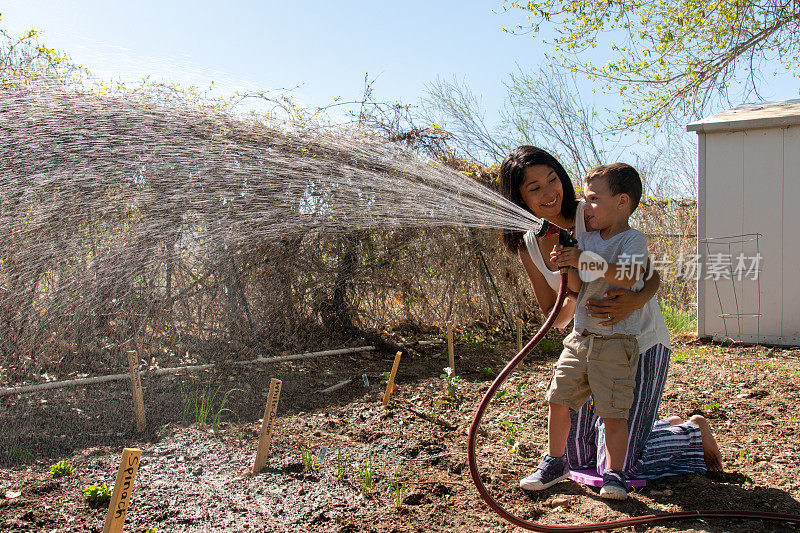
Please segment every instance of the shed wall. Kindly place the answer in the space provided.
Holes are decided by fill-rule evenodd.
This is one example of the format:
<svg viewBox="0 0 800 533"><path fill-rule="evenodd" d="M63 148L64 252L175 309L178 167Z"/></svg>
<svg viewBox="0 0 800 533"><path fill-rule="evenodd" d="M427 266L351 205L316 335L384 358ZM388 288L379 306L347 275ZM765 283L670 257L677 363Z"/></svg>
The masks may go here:
<svg viewBox="0 0 800 533"><path fill-rule="evenodd" d="M795 237L800 227L800 211L790 209L792 198L800 198L800 128L769 128L731 132L700 133L701 182L698 238L718 238L759 233L758 244L754 241L699 244L698 249L704 269L698 282L698 333L722 339L727 337L747 342L770 342L780 344L800 344L800 277L794 279L793 272L800 272L800 238ZM758 281L745 274L753 267L757 251L760 255ZM722 273L726 260L729 277ZM737 267L742 270L742 275L736 275ZM752 316L760 312L760 320Z"/></svg>

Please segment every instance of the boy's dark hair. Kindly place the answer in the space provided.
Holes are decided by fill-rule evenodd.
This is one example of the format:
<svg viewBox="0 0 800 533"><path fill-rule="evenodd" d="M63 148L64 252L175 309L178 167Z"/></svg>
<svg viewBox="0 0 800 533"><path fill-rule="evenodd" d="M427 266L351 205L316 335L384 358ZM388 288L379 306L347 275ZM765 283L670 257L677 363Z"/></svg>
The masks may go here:
<svg viewBox="0 0 800 533"><path fill-rule="evenodd" d="M618 162L606 165L601 165L594 167L587 172L585 179L585 183L589 184L592 180L600 178L606 178L609 189L612 195L617 195L622 193L626 194L631 198L632 204L631 214L637 208L641 199L643 191L641 179L636 169L629 165L624 163Z"/></svg>
<svg viewBox="0 0 800 533"><path fill-rule="evenodd" d="M553 169L558 177L562 185L562 199L561 212L567 219L574 219L576 215L578 202L573 185L566 171L554 156L539 147L523 145L513 150L504 160L501 165L499 175L499 184L501 194L510 201L535 215L525 203L520 192L520 186L523 184L526 168L537 165L544 165ZM503 238L506 249L512 253L516 253L519 249L524 247L524 233L519 231L503 230Z"/></svg>

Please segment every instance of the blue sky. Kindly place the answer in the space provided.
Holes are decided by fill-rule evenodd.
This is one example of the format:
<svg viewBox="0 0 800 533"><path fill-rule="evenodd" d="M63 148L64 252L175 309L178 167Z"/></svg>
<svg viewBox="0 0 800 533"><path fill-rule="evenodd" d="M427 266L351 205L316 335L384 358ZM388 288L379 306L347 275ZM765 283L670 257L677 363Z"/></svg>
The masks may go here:
<svg viewBox="0 0 800 533"><path fill-rule="evenodd" d="M514 36L500 30L525 20L520 11L502 13L500 0L407 0L403 2L339 0L335 1L249 1L207 2L135 0L131 2L87 0L16 0L0 8L4 27L14 35L33 27L40 30L43 43L63 51L104 79L135 80L144 76L206 88L212 80L224 90L241 89L291 92L301 106L324 106L335 98L358 99L362 93L365 73L369 73L377 100L415 104L425 95L425 86L439 76L464 80L475 94L481 95L488 123L495 124L505 96L504 80L519 67L532 71L543 61L544 44L528 35ZM785 75L767 83L761 96L772 101L798 97L798 79ZM601 107L611 105L592 96L592 84L584 82L584 102L595 100Z"/></svg>
<svg viewBox="0 0 800 533"><path fill-rule="evenodd" d="M41 39L46 44L69 53L73 59L104 78L134 79L146 75L205 87L211 79L224 87L273 90L292 89L300 104L324 105L337 96L348 99L361 97L365 73L375 80L376 99L414 103L424 94L425 85L439 76L463 78L476 94L482 95L486 109L495 110L502 104L504 93L503 81L517 63L534 66L542 59L542 45L528 36L514 36L501 32L501 27L521 20L521 13L502 14L499 2L409 0L401 2L339 0L282 2L266 1L196 2L142 1L126 2L21 0L0 8L4 27L17 34L33 26L42 31Z"/></svg>

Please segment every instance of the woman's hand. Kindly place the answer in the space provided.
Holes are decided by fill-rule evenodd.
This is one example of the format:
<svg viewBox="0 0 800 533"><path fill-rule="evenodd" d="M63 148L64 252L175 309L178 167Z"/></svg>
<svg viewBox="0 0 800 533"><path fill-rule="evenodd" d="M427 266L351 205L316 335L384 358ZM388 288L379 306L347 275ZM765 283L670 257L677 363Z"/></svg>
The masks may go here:
<svg viewBox="0 0 800 533"><path fill-rule="evenodd" d="M600 324L606 326L615 324L628 317L635 311L643 307L647 300L642 301L642 292L637 293L624 289L612 289L604 294L603 299L588 300L586 307L591 317L607 319Z"/></svg>

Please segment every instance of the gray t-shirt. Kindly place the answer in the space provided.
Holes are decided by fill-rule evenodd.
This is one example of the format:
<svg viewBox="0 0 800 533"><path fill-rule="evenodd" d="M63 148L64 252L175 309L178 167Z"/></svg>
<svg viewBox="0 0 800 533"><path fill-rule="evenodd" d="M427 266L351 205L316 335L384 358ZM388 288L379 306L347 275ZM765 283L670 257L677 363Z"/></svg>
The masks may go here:
<svg viewBox="0 0 800 533"><path fill-rule="evenodd" d="M648 257L646 235L632 228L604 240L598 231L585 232L577 237L578 247L582 250L596 253L609 263L637 265L645 269ZM611 335L616 334L639 335L642 330L642 314L644 309L637 310L623 320L610 326L600 326L607 319L590 317L585 306L588 299L600 299L608 290L623 287L612 283L602 278L597 280L588 282L584 281L578 296L575 319L575 329L579 331L584 329L599 335ZM641 277L630 289L635 292L640 291L645 284ZM654 297L648 304L655 301Z"/></svg>

